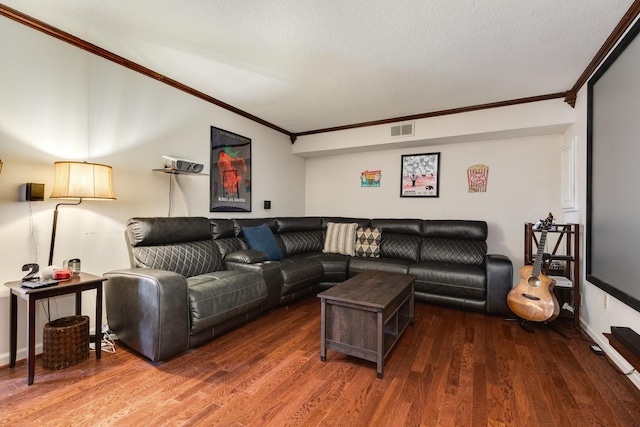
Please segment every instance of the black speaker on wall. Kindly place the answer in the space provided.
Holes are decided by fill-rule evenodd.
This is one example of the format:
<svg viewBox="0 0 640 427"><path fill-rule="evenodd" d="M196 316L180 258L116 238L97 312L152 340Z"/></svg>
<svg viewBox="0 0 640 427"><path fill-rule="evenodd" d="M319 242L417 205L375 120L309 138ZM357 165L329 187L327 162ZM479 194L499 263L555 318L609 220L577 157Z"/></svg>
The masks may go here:
<svg viewBox="0 0 640 427"><path fill-rule="evenodd" d="M26 183L26 192L25 197L26 201L44 201L44 184L34 183Z"/></svg>

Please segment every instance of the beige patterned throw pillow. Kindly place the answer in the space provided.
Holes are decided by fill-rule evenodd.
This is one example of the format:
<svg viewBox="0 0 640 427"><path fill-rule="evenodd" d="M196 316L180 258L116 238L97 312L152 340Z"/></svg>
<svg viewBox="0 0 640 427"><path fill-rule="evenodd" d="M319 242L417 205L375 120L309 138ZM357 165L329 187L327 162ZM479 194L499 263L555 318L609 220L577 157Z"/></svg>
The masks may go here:
<svg viewBox="0 0 640 427"><path fill-rule="evenodd" d="M381 229L368 227L366 228L359 227L356 232L355 252L357 256L364 257L379 258L380 256Z"/></svg>
<svg viewBox="0 0 640 427"><path fill-rule="evenodd" d="M355 234L357 226L357 223L335 223L329 222L327 225L327 229L323 252L326 253L334 253L352 256L355 256Z"/></svg>

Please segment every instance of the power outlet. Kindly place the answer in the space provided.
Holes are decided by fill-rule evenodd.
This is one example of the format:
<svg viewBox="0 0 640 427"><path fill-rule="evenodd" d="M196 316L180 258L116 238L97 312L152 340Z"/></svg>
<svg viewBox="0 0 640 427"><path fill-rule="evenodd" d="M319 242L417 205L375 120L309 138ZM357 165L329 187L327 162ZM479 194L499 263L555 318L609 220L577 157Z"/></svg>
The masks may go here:
<svg viewBox="0 0 640 427"><path fill-rule="evenodd" d="M605 309L608 309L608 294L605 293L604 296L603 301L603 305Z"/></svg>

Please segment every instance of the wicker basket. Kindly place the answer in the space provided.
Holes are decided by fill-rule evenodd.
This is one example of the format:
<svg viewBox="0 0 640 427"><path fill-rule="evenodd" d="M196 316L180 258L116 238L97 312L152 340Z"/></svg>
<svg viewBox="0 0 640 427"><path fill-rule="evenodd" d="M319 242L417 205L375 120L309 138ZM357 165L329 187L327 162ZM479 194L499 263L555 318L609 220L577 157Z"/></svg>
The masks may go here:
<svg viewBox="0 0 640 427"><path fill-rule="evenodd" d="M43 343L43 368L55 370L62 369L76 364L88 358L89 356L89 317L79 315L60 318L50 322L44 326Z"/></svg>

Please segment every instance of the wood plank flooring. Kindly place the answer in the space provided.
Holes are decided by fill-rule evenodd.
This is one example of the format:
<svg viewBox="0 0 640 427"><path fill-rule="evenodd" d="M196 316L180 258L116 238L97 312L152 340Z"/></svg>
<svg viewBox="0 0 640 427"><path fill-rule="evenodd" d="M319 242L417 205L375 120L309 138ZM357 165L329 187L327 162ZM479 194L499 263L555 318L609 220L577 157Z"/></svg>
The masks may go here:
<svg viewBox="0 0 640 427"><path fill-rule="evenodd" d="M58 371L44 370L38 359L34 385L26 386L26 366L23 360L16 368L0 367L0 426L80 426L85 425L120 426L466 426L640 426L640 391L623 375L617 372L604 357L594 355L581 335L568 328L569 340L541 325L531 334L524 331L516 322L477 313L417 303L415 326L410 326L386 360L383 379L377 379L375 364L330 351L324 363L319 360L320 300L314 297L283 307L202 346L163 363L154 364L118 343L116 354L103 353L101 362L91 358L70 368Z"/></svg>

